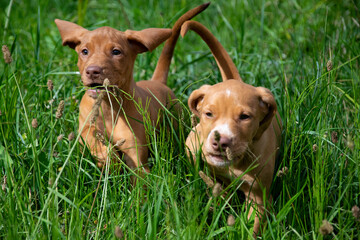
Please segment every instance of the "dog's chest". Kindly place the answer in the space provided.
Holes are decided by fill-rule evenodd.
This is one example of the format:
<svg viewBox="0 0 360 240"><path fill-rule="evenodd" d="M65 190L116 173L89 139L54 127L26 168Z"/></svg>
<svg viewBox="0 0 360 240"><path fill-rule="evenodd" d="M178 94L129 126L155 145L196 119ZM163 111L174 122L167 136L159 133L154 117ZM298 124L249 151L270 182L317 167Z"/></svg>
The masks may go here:
<svg viewBox="0 0 360 240"><path fill-rule="evenodd" d="M219 168L213 167L208 165L208 166L218 179L222 181L225 185L229 185L231 182L235 181L240 180L239 184L241 184L243 188L244 187L248 187L252 185L255 182L256 178L256 174L254 175L252 171L248 171L250 170L245 167L243 168L235 168L232 166L225 168Z"/></svg>

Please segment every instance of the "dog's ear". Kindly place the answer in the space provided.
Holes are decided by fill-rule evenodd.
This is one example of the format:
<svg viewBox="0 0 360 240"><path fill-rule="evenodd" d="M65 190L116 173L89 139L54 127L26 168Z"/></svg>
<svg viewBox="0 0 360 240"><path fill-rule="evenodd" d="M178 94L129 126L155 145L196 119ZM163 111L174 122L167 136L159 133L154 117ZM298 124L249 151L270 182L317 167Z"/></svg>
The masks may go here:
<svg viewBox="0 0 360 240"><path fill-rule="evenodd" d="M200 113L203 99L207 91L211 86L209 85L203 85L201 88L192 92L188 100L188 105L192 113L193 113L198 117L200 117Z"/></svg>
<svg viewBox="0 0 360 240"><path fill-rule="evenodd" d="M64 46L68 46L73 49L81 42L81 38L84 33L89 31L74 23L62 20L56 19L55 18L55 22L59 30L62 40L63 47Z"/></svg>
<svg viewBox="0 0 360 240"><path fill-rule="evenodd" d="M153 50L159 45L170 37L172 33L172 29L153 28L149 28L140 31L128 30L125 31L125 34L130 43L135 46L136 49L138 53L140 53Z"/></svg>
<svg viewBox="0 0 360 240"><path fill-rule="evenodd" d="M256 140L260 138L265 130L268 128L271 123L274 116L277 110L277 106L274 98L272 94L268 89L261 87L257 87L259 102L260 110L262 114L262 119L260 120L259 127L255 135L254 140Z"/></svg>

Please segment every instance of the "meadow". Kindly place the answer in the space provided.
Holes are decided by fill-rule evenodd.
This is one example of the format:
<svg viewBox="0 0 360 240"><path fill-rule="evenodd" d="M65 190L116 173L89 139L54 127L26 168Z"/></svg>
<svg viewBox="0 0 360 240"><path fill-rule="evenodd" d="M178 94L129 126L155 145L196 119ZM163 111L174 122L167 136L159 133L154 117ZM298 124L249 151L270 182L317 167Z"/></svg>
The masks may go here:
<svg viewBox="0 0 360 240"><path fill-rule="evenodd" d="M252 239L253 218L248 221L243 196L236 192L236 184L226 190L234 196L231 204L226 198L213 196L198 174L200 170L206 171L202 162L193 167L186 158L184 141L191 128L187 99L191 92L204 84L214 84L221 81L220 73L208 48L196 33L190 32L178 41L170 71L168 82L182 105L183 113L177 120L179 129L169 131L167 117L160 124L159 134L147 123L149 141L151 173L139 180L140 184L131 189L130 176L134 173L120 163L118 167L121 171L115 174L97 168L94 159L86 148L82 148L78 141L78 111L79 101L85 90L81 83L77 65L77 54L72 49L62 46L59 32L54 22L56 18L75 22L88 29L109 26L123 31L127 29L139 30L151 27L171 27L180 15L203 2L198 0L151 1L137 0L70 1L48 0L26 1L16 0L0 2L0 33L1 45L8 45L12 60L0 58L0 239ZM246 83L269 88L275 97L284 126L278 165L272 185L273 204L267 216L268 223L260 239L360 239L360 191L360 99L360 3L354 0L341 1L331 0L316 1L218 0L212 2L208 9L195 18L209 28L229 53ZM154 51L138 55L133 76L136 81L150 79L163 45ZM233 215L235 221L228 225L228 215ZM58 108L63 100L63 109Z"/></svg>

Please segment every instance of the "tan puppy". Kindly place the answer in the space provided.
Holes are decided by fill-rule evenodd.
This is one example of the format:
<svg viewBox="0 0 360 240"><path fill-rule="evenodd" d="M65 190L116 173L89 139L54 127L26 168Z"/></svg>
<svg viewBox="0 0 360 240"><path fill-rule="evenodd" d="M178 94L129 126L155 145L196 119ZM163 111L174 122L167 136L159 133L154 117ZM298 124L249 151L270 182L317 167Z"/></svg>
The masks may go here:
<svg viewBox="0 0 360 240"><path fill-rule="evenodd" d="M261 87L254 87L242 81L230 57L213 35L200 23L193 21L187 21L182 28L181 33L183 37L190 28L199 34L209 46L221 70L223 82L211 86L206 84L191 94L188 100L190 110L201 120L189 135L186 141L187 146L194 159L197 152L201 149L208 166L218 179L227 185L240 176L243 181L240 187L250 203L249 218L256 208L256 213L254 227L254 236L260 229L260 221L265 212L263 192L271 203L270 187L273 177L276 153L279 147L281 131L281 125L274 97L268 89Z"/></svg>
<svg viewBox="0 0 360 240"><path fill-rule="evenodd" d="M179 35L182 24L204 10L210 4L204 4L187 12L177 21L172 29L151 28L138 31L128 30L124 32L108 27L103 27L89 31L73 23L56 19L55 21L62 37L63 44L75 49L78 54L78 67L80 71L82 81L87 90L80 103L79 130L83 139L90 149L92 154L98 159L97 166L102 167L109 157L112 161L116 161L116 157L123 157L127 165L133 169L141 167L149 171L147 164L148 150L144 125L143 123L148 117L155 126L159 112L165 105L169 109L174 103L175 95L166 85L168 71L174 48ZM133 76L134 61L139 53L153 50L168 38L151 81L142 81L135 83ZM110 80L104 85L108 84L115 87L108 87L106 93L103 86L105 78ZM98 106L101 102L100 113L93 109L98 98ZM116 150L114 154L119 156L108 156L112 149ZM109 143L104 143L99 136L105 137ZM147 116L143 116L139 111L141 107Z"/></svg>

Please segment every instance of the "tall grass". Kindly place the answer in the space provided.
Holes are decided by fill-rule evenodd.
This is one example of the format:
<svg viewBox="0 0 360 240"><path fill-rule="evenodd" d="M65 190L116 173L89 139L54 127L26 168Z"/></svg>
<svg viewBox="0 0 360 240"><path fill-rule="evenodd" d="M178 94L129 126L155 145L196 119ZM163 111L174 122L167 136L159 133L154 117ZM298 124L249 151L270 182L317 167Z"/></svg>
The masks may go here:
<svg viewBox="0 0 360 240"><path fill-rule="evenodd" d="M211 192L199 176L199 170L206 171L200 161L193 167L186 158L184 142L190 129L190 115L186 103L189 93L204 84L214 84L221 79L214 60L205 44L195 34L190 33L178 42L168 82L183 105L183 114L178 119L178 130L169 129L170 116L165 117L157 134L151 125L145 122L149 140L151 172L135 188L131 188L130 177L133 173L122 164L118 164L122 173L112 174L97 168L89 151L78 143L78 105L84 90L76 73L76 55L71 49L62 47L59 33L53 20L57 18L78 22L90 29L106 25L122 30L130 28L137 30L150 27L171 27L177 17L201 1L86 1L72 2L39 0L0 2L0 29L2 45L6 44L11 51L13 62L8 64L0 60L0 173L2 189L0 189L0 238L11 239L61 239L114 239L122 234L128 239L251 239L252 220L248 221L242 196L236 192L236 183L227 190L235 196L231 203L221 197L212 197ZM220 1L215 2L195 19L208 26L228 51L236 64L244 81L255 86L265 86L273 91L284 126L278 169L288 168L287 174L274 177L272 192L274 200L263 235L263 239L359 239L360 221L353 216L352 207L360 204L360 157L359 107L360 5L355 1L262 1ZM150 78L160 52L160 47L153 52L140 55L136 62L134 76L136 81ZM334 230L328 235L322 235L320 229L326 219ZM65 103L63 115L58 119L55 112L62 99ZM231 213L235 218L235 224L229 227L226 220ZM47 88L48 79L54 83L53 91ZM37 128L32 122L37 119Z"/></svg>

